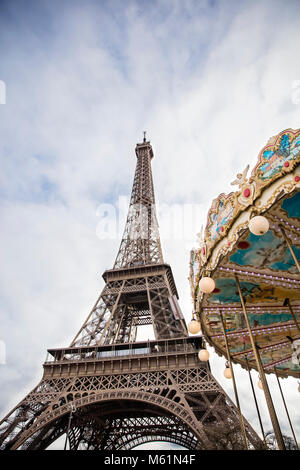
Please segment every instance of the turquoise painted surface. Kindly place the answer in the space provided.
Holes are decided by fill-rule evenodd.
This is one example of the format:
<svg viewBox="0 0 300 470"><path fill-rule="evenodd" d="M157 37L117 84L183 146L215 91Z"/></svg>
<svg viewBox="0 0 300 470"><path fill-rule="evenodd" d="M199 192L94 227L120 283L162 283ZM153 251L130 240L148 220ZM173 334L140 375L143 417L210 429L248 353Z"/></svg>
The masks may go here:
<svg viewBox="0 0 300 470"><path fill-rule="evenodd" d="M287 363L276 365L276 369L278 369L284 371L288 371L289 369L293 371L299 371L300 369L300 367L290 362L287 362Z"/></svg>
<svg viewBox="0 0 300 470"><path fill-rule="evenodd" d="M274 235L271 229L264 236L257 236L251 233L250 232L246 241L251 245L246 249L238 249L234 254L230 256L230 261L241 266L252 266L258 268L269 268L280 271L296 272L296 267L290 252L287 247L284 240ZM300 251L297 247L293 246L296 256L300 259Z"/></svg>
<svg viewBox="0 0 300 470"><path fill-rule="evenodd" d="M295 159L299 156L300 152L300 139L298 136L290 145L289 136L285 133L281 138L279 149L275 151L273 150L266 150L263 154L263 162L259 168L262 180L266 180L271 178L277 175L281 171L285 161L290 161Z"/></svg>
<svg viewBox="0 0 300 470"><path fill-rule="evenodd" d="M240 302L240 300L235 279L227 278L220 278L216 280L216 288L221 290L220 292L211 294L210 299L210 303L231 303ZM242 281L241 284L241 289L244 295L244 296L251 295L258 289L260 290L259 285L250 282L246 282Z"/></svg>
<svg viewBox="0 0 300 470"><path fill-rule="evenodd" d="M295 195L289 198L284 199L283 204L282 202L281 208L287 212L288 217L299 218L300 218L300 192L297 192Z"/></svg>
<svg viewBox="0 0 300 470"><path fill-rule="evenodd" d="M214 241L216 239L219 233L231 218L234 210L233 206L228 201L225 206L224 203L221 199L219 203L218 211L217 213L213 213L210 217L212 222L212 225L210 229L211 237Z"/></svg>
<svg viewBox="0 0 300 470"><path fill-rule="evenodd" d="M284 258L282 260L272 264L270 264L270 268L275 270L282 271L294 272L295 273L297 272L296 268L295 263L290 252L291 251L287 251ZM300 249L299 249L293 245L293 250L298 260L299 258L300 260Z"/></svg>
<svg viewBox="0 0 300 470"><path fill-rule="evenodd" d="M248 316L250 323L251 327L263 326L267 326L275 323L286 322L292 320L292 316L288 313L273 314L269 313L259 314L255 314L249 313Z"/></svg>

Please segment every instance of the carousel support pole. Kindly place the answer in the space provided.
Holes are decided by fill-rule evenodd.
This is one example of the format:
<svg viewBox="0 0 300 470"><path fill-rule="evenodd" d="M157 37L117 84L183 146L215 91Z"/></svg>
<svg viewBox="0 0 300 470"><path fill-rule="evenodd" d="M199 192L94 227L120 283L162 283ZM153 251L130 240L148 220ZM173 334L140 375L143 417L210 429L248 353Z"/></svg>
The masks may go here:
<svg viewBox="0 0 300 470"><path fill-rule="evenodd" d="M292 424L288 411L284 397L280 383L276 368L276 366L274 366L274 369L277 381L281 395L285 409L288 419L293 436L296 446L297 450L299 450L298 444L297 441Z"/></svg>
<svg viewBox="0 0 300 470"><path fill-rule="evenodd" d="M300 334L300 327L295 315L291 306L290 301L288 298L286 298L283 305L286 306L288 306L291 316L292 316L297 328Z"/></svg>
<svg viewBox="0 0 300 470"><path fill-rule="evenodd" d="M222 312L221 311L220 315L225 342L227 354L227 358L229 363L232 377L236 402L239 414L240 422L242 433L244 440L245 449L248 450L248 446L247 441L245 429L243 417L241 412L238 394L236 384L234 373L231 360L230 351L229 349L227 337L225 329L224 321Z"/></svg>
<svg viewBox="0 0 300 470"><path fill-rule="evenodd" d="M280 223L279 226L279 227L285 241L287 245L294 260L294 261L299 273L300 273L300 265L295 254L290 241L287 236L283 227Z"/></svg>
<svg viewBox="0 0 300 470"><path fill-rule="evenodd" d="M237 285L243 313L245 318L246 323L253 351L256 361L258 369L264 392L270 416L278 446L279 450L286 450L284 442L278 420L272 399L268 385L265 375L260 357L255 343L250 324L246 310L244 301L241 290L239 279L237 275L235 275Z"/></svg>
<svg viewBox="0 0 300 470"><path fill-rule="evenodd" d="M266 442L265 435L262 423L261 416L259 410L258 404L255 392L252 379L248 362L247 356L245 356L245 359L248 373L251 385L253 395L255 403L258 416L261 430L265 447L267 448L267 444Z"/></svg>

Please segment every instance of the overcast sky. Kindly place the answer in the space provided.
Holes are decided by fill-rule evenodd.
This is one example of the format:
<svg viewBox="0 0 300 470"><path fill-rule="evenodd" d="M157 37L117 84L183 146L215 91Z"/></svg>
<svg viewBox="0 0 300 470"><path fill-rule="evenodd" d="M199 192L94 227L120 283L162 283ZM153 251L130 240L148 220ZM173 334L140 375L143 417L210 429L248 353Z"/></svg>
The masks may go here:
<svg viewBox="0 0 300 470"><path fill-rule="evenodd" d="M136 160L134 149L146 130L155 154L152 166L160 226L164 228L163 207L189 207L192 215L180 223L181 230L163 230L162 243L165 261L171 264L185 317L190 321L192 308L188 281L189 267L189 251L196 242L196 233L206 221L206 215L212 200L222 192L232 192L231 180L249 164L252 169L259 153L270 137L285 129L300 127L300 69L299 56L300 34L300 4L299 0L243 1L159 0L155 1L105 0L2 0L0 6L0 154L1 161L0 182L1 225L0 339L6 347L5 363L0 365L0 412L1 418L39 382L47 348L68 346L82 324L104 285L101 275L107 269L112 268L120 241L118 235L100 239L98 228L103 203L117 207L119 196L130 196ZM235 366L242 410L247 419L260 433L247 375ZM300 436L299 396L296 379L287 379L282 384L296 432ZM225 360L216 356L210 348L212 372L234 401L232 383L223 377ZM291 434L274 377L268 378L283 431ZM257 389L265 430L272 428L261 392Z"/></svg>

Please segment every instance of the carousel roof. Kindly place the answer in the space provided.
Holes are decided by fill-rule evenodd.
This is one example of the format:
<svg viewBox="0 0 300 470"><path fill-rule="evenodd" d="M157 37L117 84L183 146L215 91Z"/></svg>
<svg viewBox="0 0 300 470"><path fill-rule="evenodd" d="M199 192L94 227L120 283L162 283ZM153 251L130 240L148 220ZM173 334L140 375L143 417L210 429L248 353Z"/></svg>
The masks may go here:
<svg viewBox="0 0 300 470"><path fill-rule="evenodd" d="M208 214L206 227L198 248L191 251L190 280L195 311L200 320L203 334L219 355L226 355L225 343L220 315L223 315L232 360L245 367L247 360L250 367L257 368L241 304L235 275L239 278L242 293L251 327L265 372L274 372L274 366L279 375L300 377L300 281L299 272L288 244L291 246L295 257L300 258L300 130L287 129L271 139L259 154L258 161L248 179L247 174L250 166L231 183L238 186L238 190L227 195L221 194L213 202ZM258 236L250 232L248 226L250 218L257 215L263 215L269 221L269 230L263 235ZM211 294L203 294L199 288L199 280L208 273L215 281L216 287Z"/></svg>

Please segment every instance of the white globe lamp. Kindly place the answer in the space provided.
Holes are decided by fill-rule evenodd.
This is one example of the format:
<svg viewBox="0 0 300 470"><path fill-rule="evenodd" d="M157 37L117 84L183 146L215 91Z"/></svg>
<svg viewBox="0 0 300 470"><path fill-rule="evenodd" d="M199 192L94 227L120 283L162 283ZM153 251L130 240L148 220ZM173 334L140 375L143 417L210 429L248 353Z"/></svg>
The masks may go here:
<svg viewBox="0 0 300 470"><path fill-rule="evenodd" d="M228 379L231 379L232 377L231 371L230 367L226 367L224 371L224 377Z"/></svg>
<svg viewBox="0 0 300 470"><path fill-rule="evenodd" d="M192 319L188 325L188 330L191 334L195 334L199 333L201 329L201 325L200 324L197 320L193 319Z"/></svg>
<svg viewBox="0 0 300 470"><path fill-rule="evenodd" d="M200 291L207 294L213 292L213 291L215 288L215 282L212 278L208 277L204 277L200 280L199 285L199 287Z"/></svg>
<svg viewBox="0 0 300 470"><path fill-rule="evenodd" d="M200 360L201 361L205 362L209 360L210 355L209 351L205 350L207 349L202 349L201 351L200 349L198 356Z"/></svg>
<svg viewBox="0 0 300 470"><path fill-rule="evenodd" d="M249 228L250 232L254 234L259 236L265 234L269 229L269 223L267 219L263 216L256 216L252 218L251 218L249 222Z"/></svg>

